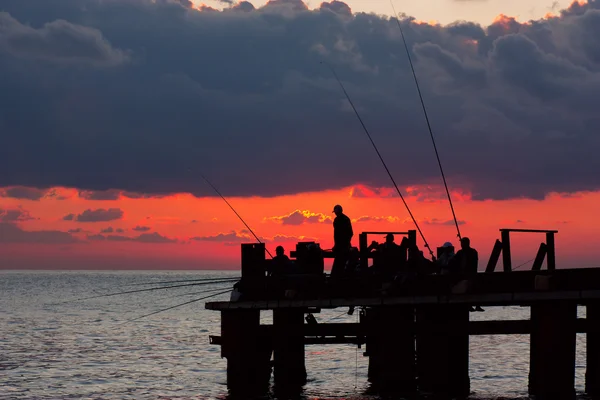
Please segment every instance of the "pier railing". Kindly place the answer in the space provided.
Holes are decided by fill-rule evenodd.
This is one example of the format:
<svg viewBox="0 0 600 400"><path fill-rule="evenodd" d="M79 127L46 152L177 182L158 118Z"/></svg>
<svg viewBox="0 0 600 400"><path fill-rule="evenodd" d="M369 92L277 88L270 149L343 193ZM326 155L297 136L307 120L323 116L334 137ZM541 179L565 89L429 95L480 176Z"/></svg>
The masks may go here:
<svg viewBox="0 0 600 400"><path fill-rule="evenodd" d="M547 269L551 271L556 270L555 241L555 234L559 232L556 230L543 230L521 229L500 229L501 235L501 239L496 241L486 268L486 272L494 272L501 254L503 258L503 272L513 272L511 253L510 233L542 233L546 235L546 242L541 243L533 263L532 270L540 270L544 261L545 257L547 261Z"/></svg>

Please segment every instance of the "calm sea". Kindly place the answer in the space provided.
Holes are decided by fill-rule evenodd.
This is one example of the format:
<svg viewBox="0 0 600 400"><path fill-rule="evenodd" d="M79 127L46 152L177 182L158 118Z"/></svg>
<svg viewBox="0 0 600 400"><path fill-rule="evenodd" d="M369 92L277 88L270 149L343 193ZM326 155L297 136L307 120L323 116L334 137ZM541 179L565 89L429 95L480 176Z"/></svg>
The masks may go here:
<svg viewBox="0 0 600 400"><path fill-rule="evenodd" d="M208 335L219 334L219 313L205 310L203 301L176 308L131 323L122 323L130 319L207 295L202 293L227 285L193 286L62 303L72 299L141 288L133 284L163 281L237 276L239 272L79 272L0 271L0 399L225 399L227 395L225 370L226 360L220 358L220 347L208 345ZM529 352L529 336L475 336L470 341L472 399L526 399ZM306 399L366 399L368 358L362 357L363 350L350 345L330 345L326 346L306 346L306 360L309 380L304 393ZM470 315L473 320L494 319L520 319L529 317L529 309L516 307L498 307ZM584 389L585 359L585 335L578 335L576 382L578 393ZM324 311L316 316L319 321L354 322L358 317L345 315L345 309ZM227 300L229 295L220 295L210 300ZM272 316L266 311L263 317L266 323ZM585 309L580 309L579 316L585 316Z"/></svg>

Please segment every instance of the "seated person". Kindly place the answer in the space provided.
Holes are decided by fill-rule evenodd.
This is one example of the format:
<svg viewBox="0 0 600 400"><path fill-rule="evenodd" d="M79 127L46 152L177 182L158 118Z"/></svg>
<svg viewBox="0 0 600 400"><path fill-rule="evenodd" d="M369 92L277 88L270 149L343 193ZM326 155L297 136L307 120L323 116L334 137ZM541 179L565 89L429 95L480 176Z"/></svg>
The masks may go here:
<svg viewBox="0 0 600 400"><path fill-rule="evenodd" d="M276 256L272 258L271 268L267 276L279 276L287 274L291 272L291 262L289 258L285 253L283 246L277 246L276 251Z"/></svg>

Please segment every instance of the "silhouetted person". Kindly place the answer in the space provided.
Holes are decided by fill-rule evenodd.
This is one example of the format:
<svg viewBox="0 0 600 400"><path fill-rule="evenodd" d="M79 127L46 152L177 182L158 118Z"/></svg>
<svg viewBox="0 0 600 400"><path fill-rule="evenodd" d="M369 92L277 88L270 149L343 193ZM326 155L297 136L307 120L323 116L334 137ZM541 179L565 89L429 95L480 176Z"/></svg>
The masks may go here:
<svg viewBox="0 0 600 400"><path fill-rule="evenodd" d="M334 245L333 249L334 257L334 262L332 268L331 276L340 276L343 272L349 255L353 233L352 226L350 218L343 214L343 209L341 205L336 205L333 210L336 216L333 222L334 232Z"/></svg>
<svg viewBox="0 0 600 400"><path fill-rule="evenodd" d="M291 262L289 258L285 253L283 246L276 246L276 255L272 261L272 268L269 275L272 276L280 276L289 273Z"/></svg>
<svg viewBox="0 0 600 400"><path fill-rule="evenodd" d="M460 240L461 245L461 249L456 254L453 261L455 262L459 272L464 276L467 277L477 274L478 268L478 252L470 246L470 238L465 237Z"/></svg>
<svg viewBox="0 0 600 400"><path fill-rule="evenodd" d="M408 253L407 268L406 268L408 275L413 276L419 275L430 274L432 270L433 262L425 258L423 253L416 245L409 247Z"/></svg>
<svg viewBox="0 0 600 400"><path fill-rule="evenodd" d="M386 241L379 246L380 260L384 276L391 278L399 272L401 268L401 246L395 243L393 234L390 233L386 235Z"/></svg>
<svg viewBox="0 0 600 400"><path fill-rule="evenodd" d="M475 249L470 246L470 239L466 237L463 237L460 242L461 242L461 249L457 252L452 261L454 263L455 263L454 267L457 268L461 275L466 278L472 277L476 275L478 271L478 253ZM476 306L474 310L473 309L470 311L484 311L480 306Z"/></svg>
<svg viewBox="0 0 600 400"><path fill-rule="evenodd" d="M437 260L437 265L441 274L445 276L457 271L451 271L451 265L452 267L451 261L455 255L453 245L449 242L445 242L442 247L442 251Z"/></svg>

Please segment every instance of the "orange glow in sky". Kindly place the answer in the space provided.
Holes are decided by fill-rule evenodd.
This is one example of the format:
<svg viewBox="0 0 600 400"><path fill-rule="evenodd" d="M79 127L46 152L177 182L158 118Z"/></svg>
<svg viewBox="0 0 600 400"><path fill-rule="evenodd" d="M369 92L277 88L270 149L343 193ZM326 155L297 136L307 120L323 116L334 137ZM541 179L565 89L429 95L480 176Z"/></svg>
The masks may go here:
<svg viewBox="0 0 600 400"><path fill-rule="evenodd" d="M61 268L126 269L131 268L188 269L239 268L240 243L256 241L221 198L197 198L187 194L178 194L166 197L134 199L122 196L115 200L86 200L71 189L55 188L38 201L3 197L3 225L11 225L22 232L17 235L0 231L0 246L1 268ZM276 246L282 244L289 252L298 241L316 240L325 249L332 248L332 209L335 204L342 204L347 215L352 219L355 233L353 244L358 246L358 234L362 231L404 231L415 228L413 222L394 190L354 186L339 190L268 198L229 198L231 204L273 253ZM468 193L452 192L462 235L470 237L473 245L480 253L480 269L484 268L500 228L557 229L557 259L560 266L588 266L594 263L595 255L594 240L597 236L596 208L600 198L600 193L580 193L566 196L554 194L542 200L473 201ZM435 248L448 240L458 246L456 231L444 191L430 186L402 188L408 204L431 247ZM513 238L513 263L517 265L534 257L543 236L520 234ZM423 250L423 242L419 236L419 246ZM100 214L101 221L91 221Z"/></svg>

